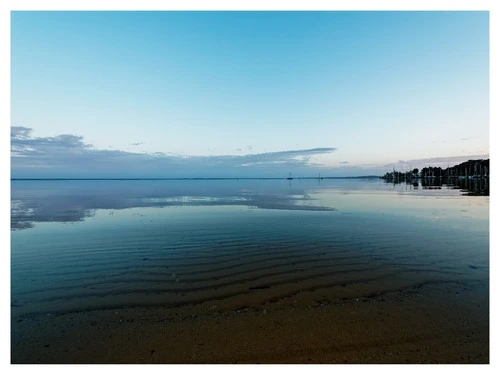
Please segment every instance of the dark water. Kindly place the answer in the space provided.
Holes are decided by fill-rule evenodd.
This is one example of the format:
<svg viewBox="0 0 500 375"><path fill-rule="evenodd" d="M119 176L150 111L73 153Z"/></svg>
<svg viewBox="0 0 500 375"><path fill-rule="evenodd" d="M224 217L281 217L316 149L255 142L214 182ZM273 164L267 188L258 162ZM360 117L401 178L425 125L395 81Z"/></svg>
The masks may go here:
<svg viewBox="0 0 500 375"><path fill-rule="evenodd" d="M252 306L288 298L299 298L307 292L328 292L329 298L351 298L416 287L420 285L447 283L463 286L473 282L488 286L489 272L489 197L464 195L467 191L442 185L437 190L426 187L388 184L379 179L296 180L141 181L12 181L11 279L12 313L13 318L31 315L141 306L176 306L236 302Z"/></svg>

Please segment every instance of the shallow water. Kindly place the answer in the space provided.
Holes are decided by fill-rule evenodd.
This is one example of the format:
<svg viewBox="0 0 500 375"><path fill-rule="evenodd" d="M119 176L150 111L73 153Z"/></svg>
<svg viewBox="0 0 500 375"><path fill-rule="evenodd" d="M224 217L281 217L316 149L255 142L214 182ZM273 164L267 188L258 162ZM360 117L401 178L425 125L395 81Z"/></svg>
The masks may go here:
<svg viewBox="0 0 500 375"><path fill-rule="evenodd" d="M12 181L11 281L12 319L30 316L144 306L215 306L229 309L290 300L307 305L311 298L344 299L370 296L434 284L467 285L478 284L488 288L489 272L489 196L469 196L464 190L443 186L438 189L388 184L379 179L267 180L241 180L98 181Z"/></svg>

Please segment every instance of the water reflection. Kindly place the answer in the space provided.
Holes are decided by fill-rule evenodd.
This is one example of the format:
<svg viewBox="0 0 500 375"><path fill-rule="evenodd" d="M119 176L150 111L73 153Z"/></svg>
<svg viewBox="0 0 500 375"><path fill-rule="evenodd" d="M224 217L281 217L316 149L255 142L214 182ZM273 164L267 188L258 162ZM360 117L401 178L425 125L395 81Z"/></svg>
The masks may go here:
<svg viewBox="0 0 500 375"><path fill-rule="evenodd" d="M234 205L242 205L250 207L271 209L326 211L334 211L335 208L314 204L314 200L308 192L314 182L309 182L290 184L285 181L248 180L244 181L235 180L175 181L143 181L11 181L11 229L31 229L36 222L77 222L94 215L97 209L122 209L136 207L197 206Z"/></svg>
<svg viewBox="0 0 500 375"><path fill-rule="evenodd" d="M459 190L462 195L475 196L489 196L489 178L461 178L452 177L448 178L425 178L409 180L404 180L385 182L389 185L405 186L406 190L429 190L452 189Z"/></svg>
<svg viewBox="0 0 500 375"><path fill-rule="evenodd" d="M376 212L394 212L403 209L413 212L422 211L423 201L418 197L453 197L457 199L435 200L430 201L425 205L450 209L458 208L463 209L462 205L482 205L483 201L466 202L459 198L463 195L489 195L489 181L484 179L470 180L461 179L449 180L441 179L409 181L395 184L378 178L369 179L296 179L292 181L284 180L159 180L155 181L139 180L124 181L120 180L110 181L103 180L93 181L11 181L11 230L32 228L37 222L78 222L94 216L98 209L116 210L139 207L200 206L240 206L252 208L266 209L320 211L334 211L341 210L343 213L362 210ZM394 199L405 195L407 199ZM449 215L456 215L452 209Z"/></svg>

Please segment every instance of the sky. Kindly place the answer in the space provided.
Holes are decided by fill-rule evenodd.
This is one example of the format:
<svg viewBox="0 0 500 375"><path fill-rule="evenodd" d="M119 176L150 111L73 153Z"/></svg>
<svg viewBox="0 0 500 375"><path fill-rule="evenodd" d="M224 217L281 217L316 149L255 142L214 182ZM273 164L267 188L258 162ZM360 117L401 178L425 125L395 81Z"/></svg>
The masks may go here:
<svg viewBox="0 0 500 375"><path fill-rule="evenodd" d="M453 165L472 158L489 158L489 12L204 12L11 12L11 178L78 177L247 177L332 176L381 175L387 170Z"/></svg>

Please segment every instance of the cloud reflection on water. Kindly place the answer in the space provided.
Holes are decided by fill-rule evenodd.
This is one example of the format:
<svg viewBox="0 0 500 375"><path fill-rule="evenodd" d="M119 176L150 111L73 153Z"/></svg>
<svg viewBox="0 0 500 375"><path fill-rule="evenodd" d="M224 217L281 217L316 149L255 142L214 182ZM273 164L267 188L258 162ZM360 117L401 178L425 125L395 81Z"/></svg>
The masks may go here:
<svg viewBox="0 0 500 375"><path fill-rule="evenodd" d="M11 192L11 230L32 228L36 222L78 222L94 215L97 209L122 209L138 207L199 206L240 205L257 208L268 209L326 211L336 211L333 207L315 205L307 186L292 186L283 181L269 183L269 181L244 181L230 180L212 181L13 181Z"/></svg>
<svg viewBox="0 0 500 375"><path fill-rule="evenodd" d="M394 195L433 197L459 197L463 195L486 195L485 185L467 181L464 186L450 186L442 184L437 186L419 183L415 187L412 183L392 184L377 178L368 179L282 180L258 180L254 179L228 180L57 180L11 181L11 229L15 230L32 228L37 222L78 222L95 215L96 210L103 209L115 210L140 207L199 206L245 206L251 208L289 210L326 211L351 210L356 207L378 211L389 210L391 206L417 205L413 208L418 211L421 201L417 200L394 201ZM350 195L357 192L352 199L347 199L345 194ZM452 203L458 207L461 203Z"/></svg>

